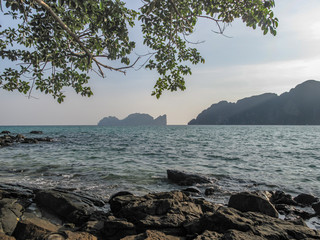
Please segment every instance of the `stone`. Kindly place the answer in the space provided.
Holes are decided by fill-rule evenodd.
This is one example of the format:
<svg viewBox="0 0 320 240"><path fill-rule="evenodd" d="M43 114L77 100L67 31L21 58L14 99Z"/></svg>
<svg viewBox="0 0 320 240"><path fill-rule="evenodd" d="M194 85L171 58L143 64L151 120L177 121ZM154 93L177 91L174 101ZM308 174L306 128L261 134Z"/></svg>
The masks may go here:
<svg viewBox="0 0 320 240"><path fill-rule="evenodd" d="M215 192L215 188L211 187L210 188L206 188L205 191L205 195L208 196L213 195Z"/></svg>
<svg viewBox="0 0 320 240"><path fill-rule="evenodd" d="M172 170L167 170L167 176L170 181L179 185L185 186L189 186L197 184L205 184L212 183L212 181L206 177L197 174L182 172L184 171Z"/></svg>
<svg viewBox="0 0 320 240"><path fill-rule="evenodd" d="M40 131L36 130L34 131L30 131L30 134L43 134L43 131Z"/></svg>
<svg viewBox="0 0 320 240"><path fill-rule="evenodd" d="M307 205L311 205L319 200L318 198L310 194L307 194L304 193L300 194L294 198L295 201L300 204L307 206Z"/></svg>
<svg viewBox="0 0 320 240"><path fill-rule="evenodd" d="M15 230L12 235L18 240L33 239L45 239L46 236L50 233L54 232L58 232L59 228L59 226L55 225L48 221L40 218L34 215L29 213L24 213L23 218L19 221Z"/></svg>
<svg viewBox="0 0 320 240"><path fill-rule="evenodd" d="M205 214L199 219L184 225L187 233L192 234L196 233L200 234L207 230L210 231L220 233L224 235L222 239L261 239L279 239L283 240L296 239L320 239L320 232L309 228L305 226L291 223L291 222L269 216L264 214L253 212L241 212L235 209L222 206L215 213Z"/></svg>
<svg viewBox="0 0 320 240"><path fill-rule="evenodd" d="M137 233L134 224L129 222L125 219L122 219L116 218L113 216L109 216L107 221L104 222L104 226L103 235L106 239L120 239L126 236L131 235L136 235Z"/></svg>
<svg viewBox="0 0 320 240"><path fill-rule="evenodd" d="M238 193L231 196L229 200L228 206L234 208L243 212L253 211L254 212L258 212L274 217L278 218L280 216L275 208L266 197L261 196L255 193L241 192L243 193Z"/></svg>
<svg viewBox="0 0 320 240"><path fill-rule="evenodd" d="M3 198L0 202L0 232L3 232L8 235L12 235L17 225L19 220L22 215L23 208L18 202L17 204L18 199L13 199Z"/></svg>
<svg viewBox="0 0 320 240"><path fill-rule="evenodd" d="M91 214L93 214L96 209L94 203L88 199L71 193L72 192L64 192L57 190L41 190L36 193L36 197L35 199L37 203L40 206L54 213L59 216L63 219L79 225L83 224L89 220Z"/></svg>
<svg viewBox="0 0 320 240"><path fill-rule="evenodd" d="M8 131L5 130L0 133L2 134L10 134L12 132Z"/></svg>
<svg viewBox="0 0 320 240"><path fill-rule="evenodd" d="M196 187L188 187L188 188L181 190L188 195L190 195L199 196L201 193L200 189L199 189Z"/></svg>
<svg viewBox="0 0 320 240"><path fill-rule="evenodd" d="M149 229L156 229L160 230L166 234L174 232L177 236L181 233L184 222L190 221L200 217L203 213L201 207L197 204L194 203L192 199L181 192L177 191L172 192L148 194L141 197L130 195L120 196L113 198L110 202L111 212L118 218L124 218L133 223L140 232Z"/></svg>
<svg viewBox="0 0 320 240"><path fill-rule="evenodd" d="M281 191L274 191L276 192L271 192L270 202L272 202L274 204L282 204L293 205L297 205L297 202L295 201L294 200L290 194L286 194L285 192Z"/></svg>
<svg viewBox="0 0 320 240"><path fill-rule="evenodd" d="M138 235L130 236L125 237L120 240L185 240L185 238L183 237L179 237L175 236L167 235L161 232L154 230L148 230L144 233L142 233Z"/></svg>
<svg viewBox="0 0 320 240"><path fill-rule="evenodd" d="M320 216L320 202L319 202L312 204L312 207L318 216Z"/></svg>

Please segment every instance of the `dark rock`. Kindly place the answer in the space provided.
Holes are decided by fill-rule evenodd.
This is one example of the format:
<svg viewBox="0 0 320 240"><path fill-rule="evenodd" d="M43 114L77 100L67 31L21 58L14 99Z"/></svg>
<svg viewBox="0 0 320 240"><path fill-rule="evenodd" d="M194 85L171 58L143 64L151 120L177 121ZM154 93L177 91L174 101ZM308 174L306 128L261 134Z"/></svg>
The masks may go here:
<svg viewBox="0 0 320 240"><path fill-rule="evenodd" d="M199 175L176 170L167 170L167 176L170 181L179 185L186 186L190 185L199 184L212 183L212 181L206 177Z"/></svg>
<svg viewBox="0 0 320 240"><path fill-rule="evenodd" d="M306 194L302 193L303 194L300 194L294 198L295 201L300 204L305 205L311 205L319 200L318 198L310 194Z"/></svg>
<svg viewBox="0 0 320 240"><path fill-rule="evenodd" d="M205 191L205 195L208 196L213 195L215 192L215 188L211 187L210 188L206 188Z"/></svg>
<svg viewBox="0 0 320 240"><path fill-rule="evenodd" d="M316 213L316 214L320 216L320 202L316 202L318 203L314 203L312 206L312 207Z"/></svg>
<svg viewBox="0 0 320 240"><path fill-rule="evenodd" d="M8 131L4 130L6 131L2 131L1 134L10 134L12 132Z"/></svg>
<svg viewBox="0 0 320 240"><path fill-rule="evenodd" d="M129 195L114 197L110 203L111 209L114 215L119 218L124 218L136 225L137 231L144 231L148 229L157 229L167 234L181 235L183 231L183 223L199 218L203 213L201 207L193 202L193 200L181 192L176 191L174 192L150 194L140 197Z"/></svg>
<svg viewBox="0 0 320 240"><path fill-rule="evenodd" d="M295 201L294 200L290 194L286 194L285 192L281 191L277 191L275 192L271 192L271 194L270 201L274 204L282 204L293 205L297 205L297 202Z"/></svg>
<svg viewBox="0 0 320 240"><path fill-rule="evenodd" d="M229 200L228 206L234 208L243 212L253 211L254 212L258 212L277 218L279 215L276 209L275 208L266 197L260 196L258 194L254 193L242 192L243 193L238 193L231 196Z"/></svg>
<svg viewBox="0 0 320 240"><path fill-rule="evenodd" d="M123 240L182 240L186 239L183 237L179 237L175 236L167 235L161 232L154 230L148 230L144 233L140 233L142 234L132 236L128 236L124 238L120 239Z"/></svg>
<svg viewBox="0 0 320 240"><path fill-rule="evenodd" d="M196 187L189 187L187 188L182 190L183 192L189 194L191 193L191 195L197 195L201 194L201 191Z"/></svg>
<svg viewBox="0 0 320 240"><path fill-rule="evenodd" d="M16 227L19 220L22 215L23 207L19 204L17 199L14 199L4 198L0 200L0 232L3 232L8 235L12 235Z"/></svg>
<svg viewBox="0 0 320 240"><path fill-rule="evenodd" d="M133 196L133 194L127 191L122 191L118 192L114 194L110 197L109 202L110 204L110 200L111 202L113 198L120 196L130 195Z"/></svg>
<svg viewBox="0 0 320 240"><path fill-rule="evenodd" d="M24 138L24 139L20 141L20 143L31 144L35 144L39 143L39 141L33 138Z"/></svg>
<svg viewBox="0 0 320 240"><path fill-rule="evenodd" d="M104 238L109 239L120 239L126 236L131 235L136 235L137 233L134 224L129 222L125 219L120 219L113 217L115 216L110 216L104 224L104 228L103 233Z"/></svg>
<svg viewBox="0 0 320 240"><path fill-rule="evenodd" d="M36 201L41 207L53 212L62 218L78 225L82 224L89 220L91 214L96 210L95 205L92 201L87 198L76 195L72 193L63 192L55 190L41 190L36 193Z"/></svg>
<svg viewBox="0 0 320 240"><path fill-rule="evenodd" d="M32 214L24 214L24 218L19 221L13 235L17 240L34 239L45 239L46 235L53 232L58 232L59 228L59 226L53 224L43 219L39 218Z"/></svg>
<svg viewBox="0 0 320 240"><path fill-rule="evenodd" d="M30 134L43 134L43 131L30 131Z"/></svg>
<svg viewBox="0 0 320 240"><path fill-rule="evenodd" d="M30 203L30 198L31 200L34 196L34 189L29 187L24 186L17 184L0 184L0 188L1 196L4 198L12 198L20 200L19 201L17 201L25 207L27 207Z"/></svg>
<svg viewBox="0 0 320 240"><path fill-rule="evenodd" d="M241 212L235 209L226 207L220 207L214 214L206 214L192 222L185 224L185 228L188 233L196 233L200 234L206 230L224 234L223 239L277 239L281 240L298 239L320 239L320 233L305 226L293 224L293 223L265 215L260 213L250 212Z"/></svg>

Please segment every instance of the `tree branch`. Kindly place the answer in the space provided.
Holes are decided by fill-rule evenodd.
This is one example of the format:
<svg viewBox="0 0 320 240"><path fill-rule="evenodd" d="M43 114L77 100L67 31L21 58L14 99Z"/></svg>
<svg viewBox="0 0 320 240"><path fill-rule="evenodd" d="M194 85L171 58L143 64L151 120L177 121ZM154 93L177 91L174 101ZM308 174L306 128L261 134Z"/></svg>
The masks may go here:
<svg viewBox="0 0 320 240"><path fill-rule="evenodd" d="M71 36L74 41L78 43L81 48L86 54L88 58L88 63L90 63L92 59L95 62L99 69L100 74L103 76L104 76L103 72L101 68L102 67L106 68L110 70L118 71L124 73L126 73L125 72L118 68L114 68L107 65L103 64L97 60L89 50L85 47L83 43L75 33L68 27L52 9L52 8L43 1L41 0L34 0L37 4L44 8L67 33ZM82 55L76 55L78 54L72 53L79 57Z"/></svg>

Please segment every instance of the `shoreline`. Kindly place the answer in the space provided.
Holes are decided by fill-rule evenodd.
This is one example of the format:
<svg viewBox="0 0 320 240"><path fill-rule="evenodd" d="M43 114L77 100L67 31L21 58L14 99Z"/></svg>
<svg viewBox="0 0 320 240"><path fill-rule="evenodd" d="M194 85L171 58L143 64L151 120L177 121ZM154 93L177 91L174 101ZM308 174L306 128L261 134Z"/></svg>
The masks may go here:
<svg viewBox="0 0 320 240"><path fill-rule="evenodd" d="M320 217L320 203L318 198L307 194L301 194L294 198L290 195L280 191L272 192L243 192L234 194L230 197L228 205L218 204L207 201L202 197L197 196L197 188L191 186L206 181L202 176L168 169L177 174L178 178L174 178L168 173L169 180L174 184L186 186L183 191L178 191L151 193L141 196L136 196L129 192L120 192L115 194L107 201L101 196L91 196L85 193L78 193L68 189L47 189L33 188L15 184L0 184L0 239L16 240L25 239L112 239L134 240L145 239L186 239L215 239L219 240L228 239L234 240L249 239L320 239L320 231L308 227L304 220ZM310 207L314 208L314 214L301 209ZM210 193L208 189L208 194L214 194L214 190Z"/></svg>

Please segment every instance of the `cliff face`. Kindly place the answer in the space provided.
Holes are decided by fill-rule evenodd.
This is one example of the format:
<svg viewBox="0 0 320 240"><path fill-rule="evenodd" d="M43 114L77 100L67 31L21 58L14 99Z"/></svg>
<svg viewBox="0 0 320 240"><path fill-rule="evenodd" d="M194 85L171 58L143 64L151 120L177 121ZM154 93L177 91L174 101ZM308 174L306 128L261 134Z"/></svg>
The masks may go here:
<svg viewBox="0 0 320 240"><path fill-rule="evenodd" d="M167 125L167 119L166 115L160 116L159 117L155 119L151 116L147 114L133 113L135 114L131 114L124 119L122 120L117 119L119 118L108 116L110 117L106 117L99 121L98 125L101 126L131 126L160 125Z"/></svg>
<svg viewBox="0 0 320 240"><path fill-rule="evenodd" d="M316 125L320 124L320 81L309 80L299 85L289 91L278 96L276 94L268 93L243 99L238 101L235 103L231 103L224 101L213 105L198 115L196 119L191 120L188 124L191 125L217 125L224 124L247 125L312 125Z"/></svg>

